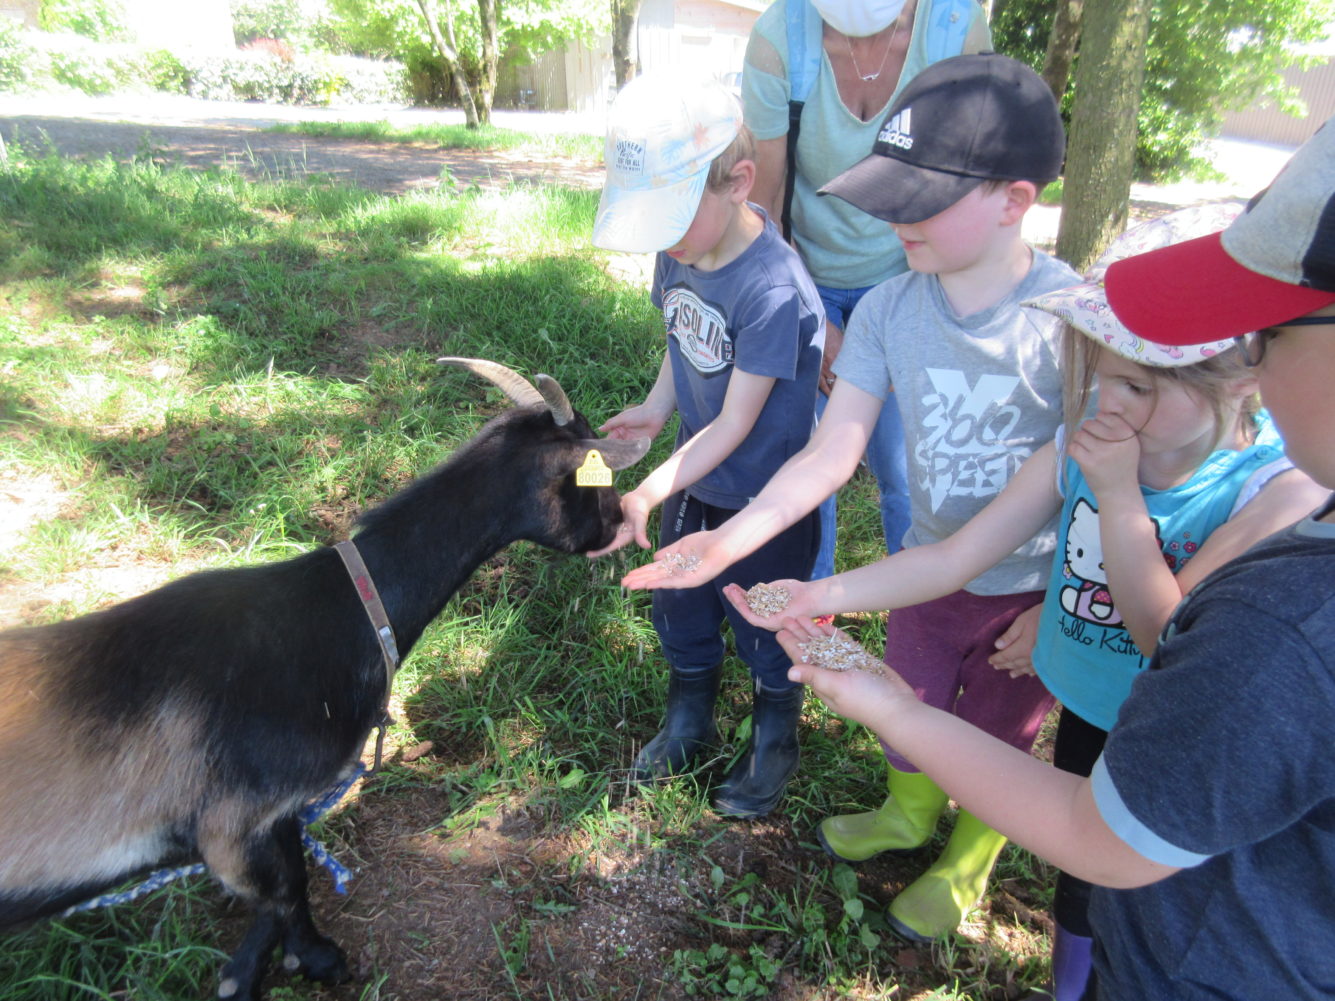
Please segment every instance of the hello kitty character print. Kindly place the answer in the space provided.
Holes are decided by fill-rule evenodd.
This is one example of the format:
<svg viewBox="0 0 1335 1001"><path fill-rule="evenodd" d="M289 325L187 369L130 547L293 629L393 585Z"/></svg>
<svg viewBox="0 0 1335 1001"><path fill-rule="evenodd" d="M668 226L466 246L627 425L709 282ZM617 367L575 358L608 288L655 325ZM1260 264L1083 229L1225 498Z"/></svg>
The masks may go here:
<svg viewBox="0 0 1335 1001"><path fill-rule="evenodd" d="M1098 510L1084 498L1079 498L1072 508L1066 534L1065 555L1062 571L1065 582L1058 593L1061 607L1070 616L1109 628L1126 628L1110 594L1103 557ZM1172 552L1164 552L1164 559L1175 573L1197 547L1190 540L1172 544ZM1159 523L1151 517L1161 552L1163 547Z"/></svg>

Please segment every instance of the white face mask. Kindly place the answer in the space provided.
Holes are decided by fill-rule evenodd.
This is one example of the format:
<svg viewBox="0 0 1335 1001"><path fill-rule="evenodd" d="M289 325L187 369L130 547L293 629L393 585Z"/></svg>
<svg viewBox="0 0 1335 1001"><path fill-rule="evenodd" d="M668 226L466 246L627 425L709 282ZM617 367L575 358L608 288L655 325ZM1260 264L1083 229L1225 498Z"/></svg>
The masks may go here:
<svg viewBox="0 0 1335 1001"><path fill-rule="evenodd" d="M826 23L846 36L855 37L865 37L876 34L890 26L897 19L905 4L905 0L811 0L812 4Z"/></svg>

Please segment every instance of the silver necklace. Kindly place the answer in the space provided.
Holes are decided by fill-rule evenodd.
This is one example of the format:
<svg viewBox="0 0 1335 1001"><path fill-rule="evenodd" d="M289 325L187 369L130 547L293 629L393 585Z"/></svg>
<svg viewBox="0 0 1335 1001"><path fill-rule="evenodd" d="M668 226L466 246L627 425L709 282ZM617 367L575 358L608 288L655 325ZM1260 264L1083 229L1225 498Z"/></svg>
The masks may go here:
<svg viewBox="0 0 1335 1001"><path fill-rule="evenodd" d="M889 52L893 47L895 40L900 29L901 19L897 18L891 35L880 64L876 72L869 74L863 74L858 64L848 35L844 35L850 58L856 74L865 82L871 82L877 80L881 74L887 61Z"/></svg>

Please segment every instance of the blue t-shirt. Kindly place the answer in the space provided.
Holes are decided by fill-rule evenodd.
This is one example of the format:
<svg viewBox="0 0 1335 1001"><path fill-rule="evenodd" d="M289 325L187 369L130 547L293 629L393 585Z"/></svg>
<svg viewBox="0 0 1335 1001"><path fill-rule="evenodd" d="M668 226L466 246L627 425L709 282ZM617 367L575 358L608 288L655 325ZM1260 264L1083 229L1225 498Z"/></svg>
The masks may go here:
<svg viewBox="0 0 1335 1001"><path fill-rule="evenodd" d="M714 271L705 271L681 263L662 253L657 256L651 301L663 312L680 424L676 446L680 447L720 415L734 366L747 373L777 380L751 432L722 463L687 489L689 494L708 504L733 510L746 506L786 460L806 446L813 428L816 393L824 341L824 312L817 291L796 253L785 242L768 218L762 232L734 261Z"/></svg>
<svg viewBox="0 0 1335 1001"><path fill-rule="evenodd" d="M1335 723L1335 527L1312 517L1263 541L1210 575L1175 610L1148 669L1138 676L1090 780L1099 814L1120 838L1148 858L1185 868L1161 881L1127 891L1095 887L1090 910L1101 999L1111 1001L1330 1000L1335 991Z"/></svg>
<svg viewBox="0 0 1335 1001"><path fill-rule="evenodd" d="M1111 598L1104 569L1097 501L1076 461L1060 461L1064 501L1058 525L1058 546L1045 596L1033 657L1035 670L1050 692L1067 708L1096 727L1109 730L1136 677L1149 663L1132 639ZM1172 572L1179 572L1209 535L1248 502L1271 477L1292 467L1268 413L1260 412L1255 443L1243 450L1224 449L1212 453L1186 482L1163 491L1140 487L1165 560ZM1056 442L1062 455L1062 436Z"/></svg>

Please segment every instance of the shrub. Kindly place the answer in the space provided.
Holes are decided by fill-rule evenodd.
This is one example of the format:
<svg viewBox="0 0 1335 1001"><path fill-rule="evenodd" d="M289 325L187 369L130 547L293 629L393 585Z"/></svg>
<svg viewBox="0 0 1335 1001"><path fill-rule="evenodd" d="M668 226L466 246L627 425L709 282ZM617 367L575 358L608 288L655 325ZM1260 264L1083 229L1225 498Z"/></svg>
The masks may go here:
<svg viewBox="0 0 1335 1001"><path fill-rule="evenodd" d="M35 83L46 77L58 84L90 94L103 94L133 86L143 80L143 51L135 47L122 44L96 42L77 34L30 33L29 38L42 53L35 62L29 83Z"/></svg>
<svg viewBox="0 0 1335 1001"><path fill-rule="evenodd" d="M238 46L239 50L245 52L265 52L285 62L294 61L295 53L291 46L286 42L278 39L265 37L254 39Z"/></svg>
<svg viewBox="0 0 1335 1001"><path fill-rule="evenodd" d="M159 49L144 52L142 58L142 68L143 80L150 89L165 92L183 94L187 93L188 72L181 59L169 50Z"/></svg>
<svg viewBox="0 0 1335 1001"><path fill-rule="evenodd" d="M113 43L98 43L77 34L23 31L5 19L0 19L0 90L36 89L57 85L93 94L139 89L180 93L203 99L325 105L333 103L406 103L410 98L407 73L400 63L346 56L299 55L283 42L255 45L249 50L220 54L191 50L180 53Z"/></svg>
<svg viewBox="0 0 1335 1001"><path fill-rule="evenodd" d="M350 57L316 57L295 55L289 62L260 49L223 56L194 54L182 58L187 92L194 97L216 100L258 100L296 104L326 104L342 101L353 103L401 103L407 98L404 68L398 64Z"/></svg>

